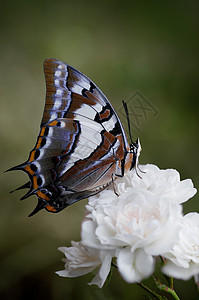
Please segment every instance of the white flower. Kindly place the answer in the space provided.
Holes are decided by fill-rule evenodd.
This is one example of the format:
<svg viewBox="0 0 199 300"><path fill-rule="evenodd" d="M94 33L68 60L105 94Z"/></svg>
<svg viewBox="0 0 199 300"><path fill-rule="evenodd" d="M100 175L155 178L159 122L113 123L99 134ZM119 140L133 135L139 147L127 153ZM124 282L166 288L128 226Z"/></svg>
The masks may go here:
<svg viewBox="0 0 199 300"><path fill-rule="evenodd" d="M193 276L199 274L199 214L195 213L190 213L185 215L181 221L182 228L181 228L179 236L180 237L178 241L170 251L163 256L169 259L169 260L163 268L162 271L166 274L173 277L186 280L190 279Z"/></svg>
<svg viewBox="0 0 199 300"><path fill-rule="evenodd" d="M156 165L148 164L146 165L141 165L140 170L145 173L139 172L140 177L136 174L135 170L127 173L124 178L118 180L118 184L116 180L117 189L118 193L122 194L130 188L136 188L140 190L145 190L149 191L153 194L162 198L165 198L165 201L170 200L177 203L182 203L186 201L195 195L197 191L193 186L191 179L188 179L180 181L180 175L178 171L173 169L169 169L163 170L159 169Z"/></svg>
<svg viewBox="0 0 199 300"><path fill-rule="evenodd" d="M56 272L59 276L66 277L76 277L81 276L90 272L98 268L100 269L97 274L94 278L89 284L97 284L101 289L110 271L112 257L108 251L100 250L89 247L83 246L81 242L77 242L71 241L72 247L60 247L59 250L64 253L66 257L65 262L65 270L60 271Z"/></svg>
<svg viewBox="0 0 199 300"><path fill-rule="evenodd" d="M137 175L135 170L129 172L121 179L115 181L115 187L119 196L111 189L103 191L99 194L90 198L87 207L87 215L82 225L82 244L94 247L108 247L117 250L117 262L119 270L126 281L131 282L139 281L153 273L154 269L154 256L161 255L172 248L178 238L180 223L182 216L182 206L178 204L186 201L196 193L191 180L186 180L180 181L179 173L175 170L161 170L157 167L153 165L139 166L142 171L141 178Z"/></svg>
<svg viewBox="0 0 199 300"><path fill-rule="evenodd" d="M89 220L85 219L82 226L82 229L87 231L86 235L82 231L82 239L85 244L89 244L90 238L88 231L94 232L96 239L102 245L113 247L121 247L130 246L132 252L136 249L144 247L146 252L153 255L158 255L164 253L166 249L170 249L174 243L178 234L179 226L178 227L179 220L182 216L181 211L181 206L166 201L146 190L141 191L135 188L129 190L105 205L97 205L87 217ZM104 198L104 193L103 190L99 196L99 201ZM109 190L110 197L115 192L110 190ZM106 190L105 197L109 197ZM87 224L89 224L89 231L87 228Z"/></svg>
<svg viewBox="0 0 199 300"><path fill-rule="evenodd" d="M180 228L183 219L181 203L185 202L197 192L190 179L180 181L179 173L175 170L170 169L166 170L160 170L157 166L151 165L140 166L140 178L136 173L139 169L130 171L121 179L115 180L114 185L117 195L111 186L95 196L90 197L86 210L85 218L82 223L81 234L81 242L72 244L73 247L59 249L66 254L65 270L57 273L61 276L72 277L80 276L89 272L97 268L100 268L98 273L91 283L102 287L110 271L111 261L113 257L116 259L118 269L124 279L129 283L139 282L153 273L155 266L155 256L170 253L171 250L178 241Z"/></svg>

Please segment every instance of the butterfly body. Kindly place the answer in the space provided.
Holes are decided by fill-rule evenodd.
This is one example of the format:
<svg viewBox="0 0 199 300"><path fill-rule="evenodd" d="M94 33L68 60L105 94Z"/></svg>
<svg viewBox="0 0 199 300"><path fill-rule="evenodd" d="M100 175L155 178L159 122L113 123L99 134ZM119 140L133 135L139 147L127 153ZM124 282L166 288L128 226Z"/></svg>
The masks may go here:
<svg viewBox="0 0 199 300"><path fill-rule="evenodd" d="M139 142L133 143L129 146L126 134L120 120L112 106L105 96L89 78L77 70L66 64L55 59L46 59L44 63L44 70L46 82L46 101L39 135L35 146L31 152L28 159L25 163L10 169L11 170L22 170L26 172L30 178L30 182L20 188L28 187L30 191L21 199L24 199L34 194L38 197L38 205L31 214L32 215L43 208L51 212L57 212L69 205L77 201L97 193L109 185L113 180L114 176L124 177L125 172L133 168L136 164L140 149Z"/></svg>

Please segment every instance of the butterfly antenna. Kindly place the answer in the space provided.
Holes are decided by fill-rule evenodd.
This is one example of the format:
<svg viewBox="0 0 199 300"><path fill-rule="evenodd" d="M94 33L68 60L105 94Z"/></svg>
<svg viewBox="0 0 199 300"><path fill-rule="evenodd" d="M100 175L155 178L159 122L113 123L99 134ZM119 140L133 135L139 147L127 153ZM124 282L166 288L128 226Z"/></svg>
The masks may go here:
<svg viewBox="0 0 199 300"><path fill-rule="evenodd" d="M130 121L129 117L129 113L128 109L127 104L124 100L122 100L123 106L126 114L128 126L129 136L132 144L133 142L131 134Z"/></svg>

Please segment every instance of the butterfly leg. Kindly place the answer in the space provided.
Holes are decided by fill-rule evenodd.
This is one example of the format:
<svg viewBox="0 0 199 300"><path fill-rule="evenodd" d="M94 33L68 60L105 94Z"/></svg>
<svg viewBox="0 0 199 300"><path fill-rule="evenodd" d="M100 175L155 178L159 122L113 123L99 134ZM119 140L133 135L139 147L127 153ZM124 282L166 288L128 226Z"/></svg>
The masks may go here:
<svg viewBox="0 0 199 300"><path fill-rule="evenodd" d="M114 192L118 197L119 195L116 191L114 180L115 180L115 176L118 176L116 174L112 173L111 178L112 178L113 188Z"/></svg>
<svg viewBox="0 0 199 300"><path fill-rule="evenodd" d="M137 167L140 172L146 174L146 172L141 170L139 166L139 164Z"/></svg>
<svg viewBox="0 0 199 300"><path fill-rule="evenodd" d="M142 176L139 175L137 170L138 170L142 173L146 173L147 172L143 171L139 168L139 164L135 165L135 171L137 176L141 179L142 179Z"/></svg>

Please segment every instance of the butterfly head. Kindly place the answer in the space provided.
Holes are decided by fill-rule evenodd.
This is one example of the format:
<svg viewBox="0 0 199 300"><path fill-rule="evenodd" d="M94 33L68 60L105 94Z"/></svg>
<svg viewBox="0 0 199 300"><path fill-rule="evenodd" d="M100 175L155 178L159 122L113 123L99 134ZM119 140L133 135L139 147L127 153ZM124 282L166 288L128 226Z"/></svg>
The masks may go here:
<svg viewBox="0 0 199 300"><path fill-rule="evenodd" d="M133 154L133 158L131 164L130 170L131 170L135 167L136 169L138 164L138 159L141 151L142 149L141 150L141 145L139 139L139 138L135 141L137 142L132 142L130 146L130 154L131 152Z"/></svg>

